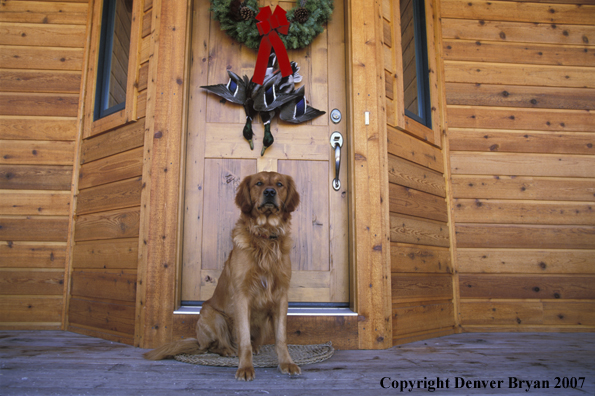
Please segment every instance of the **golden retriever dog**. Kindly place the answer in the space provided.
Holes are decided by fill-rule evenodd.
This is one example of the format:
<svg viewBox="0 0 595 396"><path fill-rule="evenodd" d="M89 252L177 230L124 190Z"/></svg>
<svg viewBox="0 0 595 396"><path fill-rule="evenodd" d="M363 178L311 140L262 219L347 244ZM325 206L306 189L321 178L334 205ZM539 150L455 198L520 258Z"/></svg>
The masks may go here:
<svg viewBox="0 0 595 396"><path fill-rule="evenodd" d="M288 292L292 269L289 255L292 245L290 234L291 213L298 207L300 199L292 177L274 172L261 172L244 178L239 187L234 201L241 210L241 215L232 232L233 247L225 264L212 297L203 304L196 327L197 338L184 340L165 345L144 355L147 359L158 360L184 353L216 353L223 356L239 356L239 364L235 379L249 381L255 378L252 356L273 332L275 337L275 348L279 363L278 370L289 375L298 375L302 372L289 355L286 340L286 320L288 305Z"/></svg>

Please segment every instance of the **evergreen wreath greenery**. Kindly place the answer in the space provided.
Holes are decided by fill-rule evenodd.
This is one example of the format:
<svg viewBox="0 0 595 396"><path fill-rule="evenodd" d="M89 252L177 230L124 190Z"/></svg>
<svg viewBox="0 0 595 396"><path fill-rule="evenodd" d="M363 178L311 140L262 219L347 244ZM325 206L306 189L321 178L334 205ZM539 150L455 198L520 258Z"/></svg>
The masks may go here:
<svg viewBox="0 0 595 396"><path fill-rule="evenodd" d="M296 6L287 12L286 16L290 23L288 35L279 35L287 49L297 49L305 47L311 44L314 38L324 30L323 25L329 21L334 7L333 0L298 0ZM219 21L221 29L234 39L252 49L258 49L261 39L256 25L257 21L254 17L244 21L243 16L252 13L241 12L241 7L246 7L257 15L259 11L258 0L211 0L211 9L214 19ZM298 16L294 16L297 10Z"/></svg>

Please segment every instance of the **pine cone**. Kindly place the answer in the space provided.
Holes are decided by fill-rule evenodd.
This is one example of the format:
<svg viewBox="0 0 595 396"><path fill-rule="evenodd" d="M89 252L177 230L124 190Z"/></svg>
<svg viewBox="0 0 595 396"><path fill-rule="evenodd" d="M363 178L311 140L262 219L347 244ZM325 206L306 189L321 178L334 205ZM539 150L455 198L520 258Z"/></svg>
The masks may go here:
<svg viewBox="0 0 595 396"><path fill-rule="evenodd" d="M243 20L248 21L254 18L255 18L256 14L252 9L246 6L244 6L240 8L240 15Z"/></svg>
<svg viewBox="0 0 595 396"><path fill-rule="evenodd" d="M293 20L299 23L304 23L308 20L309 16L309 13L307 9L302 7L298 7L294 12Z"/></svg>

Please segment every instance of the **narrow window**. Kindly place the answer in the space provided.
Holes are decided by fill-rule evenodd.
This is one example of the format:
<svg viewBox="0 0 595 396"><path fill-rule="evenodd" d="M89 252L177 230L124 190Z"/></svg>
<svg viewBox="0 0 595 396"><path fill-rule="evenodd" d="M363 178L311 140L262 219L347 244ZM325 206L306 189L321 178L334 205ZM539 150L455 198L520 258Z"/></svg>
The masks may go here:
<svg viewBox="0 0 595 396"><path fill-rule="evenodd" d="M424 0L402 0L400 4L401 12L401 26L404 92L405 115L431 129L431 112L428 65L427 42Z"/></svg>
<svg viewBox="0 0 595 396"><path fill-rule="evenodd" d="M132 21L132 0L105 0L103 7L97 76L97 80L94 118L97 120L124 109L125 107L129 53Z"/></svg>

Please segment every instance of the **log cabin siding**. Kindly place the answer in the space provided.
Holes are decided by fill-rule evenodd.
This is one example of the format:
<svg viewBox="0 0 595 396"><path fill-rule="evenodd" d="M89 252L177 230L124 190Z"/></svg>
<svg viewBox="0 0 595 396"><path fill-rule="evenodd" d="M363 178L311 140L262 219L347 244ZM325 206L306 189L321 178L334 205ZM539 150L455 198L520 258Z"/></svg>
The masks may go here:
<svg viewBox="0 0 595 396"><path fill-rule="evenodd" d="M60 329L63 321L67 260L67 247L71 210L71 187L76 146L79 102L86 39L88 4L86 0L58 3L52 1L5 1L0 6L0 306L0 329Z"/></svg>
<svg viewBox="0 0 595 396"><path fill-rule="evenodd" d="M438 2L426 1L426 21L428 28L428 54L429 58L432 112L432 128L426 128L405 116L404 93L409 67L403 72L403 63L409 63L401 53L402 41L411 41L413 37L401 38L401 9L411 6L407 0L395 1L384 0L382 9L385 81L385 100L387 112L388 163L390 222L390 249L393 325L393 343L397 344L449 334L455 332L455 306L453 300L453 269L450 253L451 244L447 198L445 149L442 144L439 82L441 62L435 48L441 37L434 30L439 28L435 12Z"/></svg>
<svg viewBox="0 0 595 396"><path fill-rule="evenodd" d="M457 243L456 266L459 274L460 326L466 331L593 331L595 266L595 125L593 77L595 73L595 6L586 2L532 3L509 1L482 1L442 0L441 6L443 45L455 229Z"/></svg>

